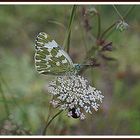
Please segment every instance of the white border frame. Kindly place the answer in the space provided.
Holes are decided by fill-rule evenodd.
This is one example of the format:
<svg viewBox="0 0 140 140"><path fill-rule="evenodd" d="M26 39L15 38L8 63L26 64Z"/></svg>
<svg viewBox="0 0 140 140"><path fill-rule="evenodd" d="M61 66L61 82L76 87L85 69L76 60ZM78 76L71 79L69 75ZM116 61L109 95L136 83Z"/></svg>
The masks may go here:
<svg viewBox="0 0 140 140"><path fill-rule="evenodd" d="M115 136L111 135L113 136L109 135L104 135L106 136L100 135L102 136L98 135L93 136L85 135L74 135L76 136L72 135L60 136L59 135L55 136L51 135L50 136L44 135L45 136L40 135L42 136L38 135L34 135L30 136L31 135L23 136L17 136L10 135L6 136L0 136L0 138L140 138L140 136L130 135L132 136L124 135L117 135Z"/></svg>
<svg viewBox="0 0 140 140"><path fill-rule="evenodd" d="M120 5L137 5L135 4L140 5L140 2L0 2L0 5L45 5L43 4L48 5L75 5L73 4L80 5L91 5L89 4L98 5L113 5L111 4Z"/></svg>
<svg viewBox="0 0 140 140"><path fill-rule="evenodd" d="M80 5L92 5L90 4L95 5L113 5L111 4L120 5L140 5L140 2L0 2L0 5L75 5L73 4ZM74 135L58 136L52 136L54 135L46 136L35 135L29 136L31 135L23 136L15 136L11 135L10 137L10 135L6 136L0 135L0 138L140 138L140 134L139 136L133 135L106 135L102 136L104 135L89 135L91 136L87 135Z"/></svg>

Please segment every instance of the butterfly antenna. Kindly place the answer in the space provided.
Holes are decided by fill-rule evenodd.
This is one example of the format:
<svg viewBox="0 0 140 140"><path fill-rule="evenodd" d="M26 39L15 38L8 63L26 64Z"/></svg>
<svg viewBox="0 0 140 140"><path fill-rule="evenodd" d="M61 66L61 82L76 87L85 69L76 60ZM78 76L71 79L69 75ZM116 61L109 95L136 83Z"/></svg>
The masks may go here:
<svg viewBox="0 0 140 140"><path fill-rule="evenodd" d="M101 64L97 63L92 63L90 64L79 64L82 66L88 66L86 67L95 66L99 66Z"/></svg>
<svg viewBox="0 0 140 140"><path fill-rule="evenodd" d="M91 64L79 64L82 66L91 66Z"/></svg>

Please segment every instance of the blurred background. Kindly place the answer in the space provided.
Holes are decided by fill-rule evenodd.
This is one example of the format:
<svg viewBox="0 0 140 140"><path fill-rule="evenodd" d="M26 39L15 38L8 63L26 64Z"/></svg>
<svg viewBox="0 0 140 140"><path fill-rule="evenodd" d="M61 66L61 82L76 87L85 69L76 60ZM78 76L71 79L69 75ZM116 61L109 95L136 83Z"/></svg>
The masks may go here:
<svg viewBox="0 0 140 140"><path fill-rule="evenodd" d="M109 43L112 51L105 51L104 57L96 59L100 65L100 66L87 69L82 75L88 79L93 86L102 91L104 98L103 102L98 111L93 114L88 116L84 121L67 117L66 112L57 117L50 126L47 131L47 135L140 135L140 27L140 18L139 14L140 6L136 5L132 10L132 5L117 5L116 7L122 16L128 13L127 17L124 21L130 26L126 31L121 32L114 26L109 33L104 36L103 42L97 43L98 33L102 33L120 18L112 5L79 5L76 10L71 29L70 48L69 55L75 63L82 63L87 55L92 46L104 47L105 43ZM45 32L49 34L62 46L65 40L73 6L74 5L0 5L0 135L41 135L41 131L44 126L44 122L47 118L49 107L50 95L48 94L46 86L49 81L55 77L51 76L46 76L40 75L36 72L34 64L34 56L35 50L34 46L36 37L39 32ZM95 53L94 50L89 53Z"/></svg>

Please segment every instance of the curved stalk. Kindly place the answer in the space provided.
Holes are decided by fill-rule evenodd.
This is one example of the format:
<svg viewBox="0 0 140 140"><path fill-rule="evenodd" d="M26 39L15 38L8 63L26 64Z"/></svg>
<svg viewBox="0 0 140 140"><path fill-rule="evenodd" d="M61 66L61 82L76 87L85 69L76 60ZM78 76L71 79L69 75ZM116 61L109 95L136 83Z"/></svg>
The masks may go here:
<svg viewBox="0 0 140 140"><path fill-rule="evenodd" d="M123 17L118 10L114 4L113 7L118 15L123 22L124 20L124 18Z"/></svg>
<svg viewBox="0 0 140 140"><path fill-rule="evenodd" d="M63 44L64 50L66 50L69 54L70 42L71 31L73 20L74 19L77 7L75 4L72 9L71 15L69 23L67 32L66 37Z"/></svg>
<svg viewBox="0 0 140 140"><path fill-rule="evenodd" d="M101 28L101 20L100 15L101 14L97 13L98 21L98 30L97 35L97 39L100 38Z"/></svg>
<svg viewBox="0 0 140 140"><path fill-rule="evenodd" d="M46 125L42 133L42 135L45 135L46 133L46 131L48 127L51 123L63 110L60 111L54 115L51 119Z"/></svg>

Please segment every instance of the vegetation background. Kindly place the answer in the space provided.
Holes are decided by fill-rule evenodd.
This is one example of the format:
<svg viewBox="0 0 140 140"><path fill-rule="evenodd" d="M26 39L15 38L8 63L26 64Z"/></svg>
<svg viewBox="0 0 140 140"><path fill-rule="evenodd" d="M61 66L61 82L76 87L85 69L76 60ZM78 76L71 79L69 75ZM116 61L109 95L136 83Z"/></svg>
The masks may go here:
<svg viewBox="0 0 140 140"><path fill-rule="evenodd" d="M1 135L16 134L27 134L39 135L44 126L44 122L48 114L50 96L47 91L46 86L49 81L55 77L51 76L46 76L40 75L36 72L34 64L34 56L35 50L34 46L35 42L35 38L38 33L43 31L49 34L62 46L67 35L71 16L72 5L0 5L0 129ZM140 7L138 4L129 14L125 20L129 25L128 30L121 32L114 27L108 34L106 34L105 40L112 43L111 48L114 50L106 52L107 57L115 59L115 61L108 61L108 59L97 59L102 66L87 69L83 74L90 82L94 86L101 90L105 97L99 110L92 115L89 115L83 122L78 119L68 118L65 113L56 118L47 130L47 135L119 135L123 134L128 135L140 135L140 44L140 18L139 13ZM94 53L95 50L88 52L92 46L97 45L97 35L100 31L102 33L116 21L120 18L112 5L79 5L75 11L75 16L72 22L71 30L69 55L75 63L83 63L85 56L89 53ZM133 6L131 5L115 5L122 16ZM26 132L16 133L18 129L25 131Z"/></svg>

